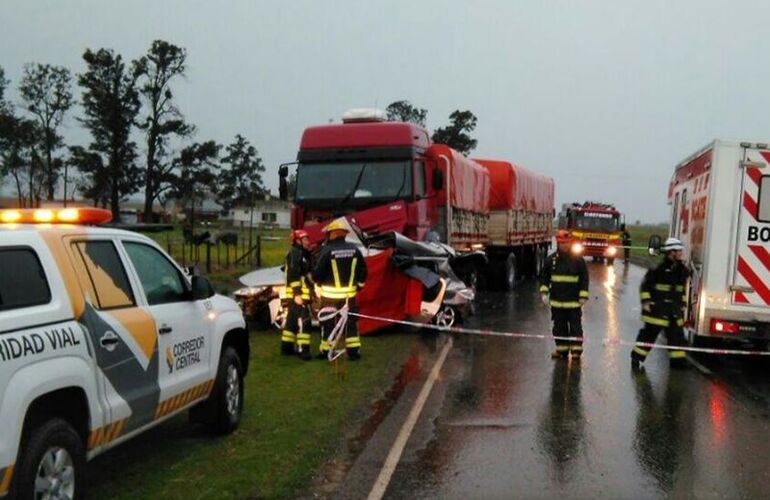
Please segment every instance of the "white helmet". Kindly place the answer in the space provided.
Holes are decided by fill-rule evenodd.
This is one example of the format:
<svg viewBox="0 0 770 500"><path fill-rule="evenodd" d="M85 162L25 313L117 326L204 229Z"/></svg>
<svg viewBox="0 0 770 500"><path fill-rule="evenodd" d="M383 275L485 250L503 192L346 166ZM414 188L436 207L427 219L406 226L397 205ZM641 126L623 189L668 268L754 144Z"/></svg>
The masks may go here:
<svg viewBox="0 0 770 500"><path fill-rule="evenodd" d="M680 240L676 238L668 238L665 242L659 249L663 252L667 252L671 251L684 250L684 246Z"/></svg>

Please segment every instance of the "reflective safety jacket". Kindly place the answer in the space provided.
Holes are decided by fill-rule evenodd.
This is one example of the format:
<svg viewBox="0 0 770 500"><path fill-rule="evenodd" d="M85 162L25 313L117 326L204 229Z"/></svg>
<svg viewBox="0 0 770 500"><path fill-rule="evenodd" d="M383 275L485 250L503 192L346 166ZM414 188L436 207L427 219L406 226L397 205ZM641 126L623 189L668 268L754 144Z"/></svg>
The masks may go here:
<svg viewBox="0 0 770 500"><path fill-rule="evenodd" d="M552 308L563 309L581 308L579 299L589 299L589 279L586 265L583 258L579 256L574 256L568 253L561 253L557 251L550 255L547 259L540 278L540 293L550 293L550 304Z"/></svg>
<svg viewBox="0 0 770 500"><path fill-rule="evenodd" d="M363 256L356 246L340 238L328 242L322 249L312 273L313 280L319 287L320 296L331 299L343 299L355 297L357 291L363 287L367 277L367 270Z"/></svg>
<svg viewBox="0 0 770 500"><path fill-rule="evenodd" d="M683 326L683 309L687 301L686 292L686 287L690 272L688 267L681 262L666 258L661 264L647 272L640 287L640 298L643 305L651 304L651 312L642 311L642 322L665 327L675 323L679 326Z"/></svg>
<svg viewBox="0 0 770 500"><path fill-rule="evenodd" d="M297 245L292 245L285 258L285 263L284 268L286 284L286 298L292 299L299 294L303 300L310 300L310 289L307 280L307 276L311 271L309 253L301 247Z"/></svg>

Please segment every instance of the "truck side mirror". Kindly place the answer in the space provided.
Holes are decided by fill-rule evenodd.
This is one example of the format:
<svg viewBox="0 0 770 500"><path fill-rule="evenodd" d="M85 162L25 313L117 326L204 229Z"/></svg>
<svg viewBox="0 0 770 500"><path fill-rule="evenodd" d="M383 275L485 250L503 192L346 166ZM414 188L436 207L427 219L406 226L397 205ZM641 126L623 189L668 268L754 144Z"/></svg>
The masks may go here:
<svg viewBox="0 0 770 500"><path fill-rule="evenodd" d="M288 184L287 180L288 174L288 167L284 165L279 168L279 199L283 201L288 201Z"/></svg>
<svg viewBox="0 0 770 500"><path fill-rule="evenodd" d="M194 301L203 300L207 299L213 296L215 292L212 286L207 278L202 276L193 276L191 282L192 294L192 298Z"/></svg>
<svg viewBox="0 0 770 500"><path fill-rule="evenodd" d="M660 236L656 235L651 235L648 242L648 251L650 255L657 255L661 246L662 241Z"/></svg>
<svg viewBox="0 0 770 500"><path fill-rule="evenodd" d="M443 177L443 173L438 169L434 169L432 173L432 186L435 191L441 190L443 187L444 181Z"/></svg>

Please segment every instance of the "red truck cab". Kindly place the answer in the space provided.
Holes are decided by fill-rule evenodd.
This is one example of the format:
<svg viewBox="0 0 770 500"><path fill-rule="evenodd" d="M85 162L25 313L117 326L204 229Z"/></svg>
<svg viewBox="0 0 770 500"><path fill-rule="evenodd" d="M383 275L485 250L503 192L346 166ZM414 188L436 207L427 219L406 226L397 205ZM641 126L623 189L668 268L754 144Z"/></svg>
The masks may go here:
<svg viewBox="0 0 770 500"><path fill-rule="evenodd" d="M613 205L590 201L581 204L577 203L564 204L559 215L558 228L569 230L572 241L572 252L586 256L590 256L595 260L606 261L610 266L618 254L621 246L621 229L622 215Z"/></svg>

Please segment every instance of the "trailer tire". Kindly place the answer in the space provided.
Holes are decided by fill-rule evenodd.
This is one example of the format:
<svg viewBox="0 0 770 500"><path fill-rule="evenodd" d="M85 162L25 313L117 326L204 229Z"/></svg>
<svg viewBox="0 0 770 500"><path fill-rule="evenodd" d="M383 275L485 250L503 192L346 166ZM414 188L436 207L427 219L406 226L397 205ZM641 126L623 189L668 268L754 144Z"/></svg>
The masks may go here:
<svg viewBox="0 0 770 500"><path fill-rule="evenodd" d="M512 291L515 287L516 283L518 280L518 272L516 259L514 254L510 253L503 262L503 272L501 276L502 282L502 289L505 291Z"/></svg>
<svg viewBox="0 0 770 500"><path fill-rule="evenodd" d="M606 261L607 266L613 266L615 258L607 258Z"/></svg>

